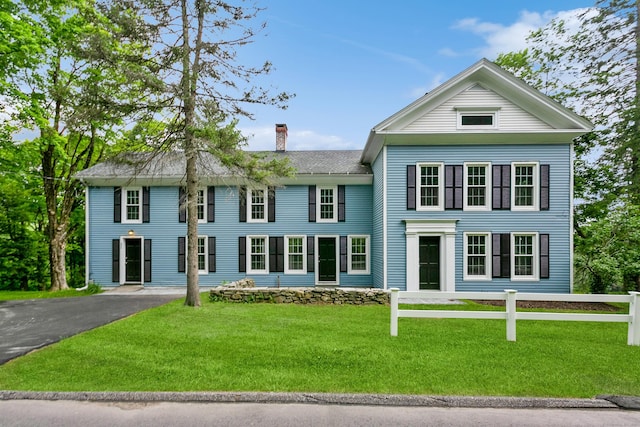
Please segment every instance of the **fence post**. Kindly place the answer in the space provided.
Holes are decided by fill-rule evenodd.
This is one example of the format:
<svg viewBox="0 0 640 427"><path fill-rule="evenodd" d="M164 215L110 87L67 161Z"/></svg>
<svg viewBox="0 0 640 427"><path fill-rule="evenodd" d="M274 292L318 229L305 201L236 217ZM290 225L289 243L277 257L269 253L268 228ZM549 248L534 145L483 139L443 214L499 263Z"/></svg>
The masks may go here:
<svg viewBox="0 0 640 427"><path fill-rule="evenodd" d="M399 288L390 288L391 296L390 300L391 308L390 331L391 336L398 336L398 312Z"/></svg>
<svg viewBox="0 0 640 427"><path fill-rule="evenodd" d="M640 346L640 292L634 292L632 291L628 293L631 295L631 301L629 307L629 313L630 317L628 329L628 345Z"/></svg>
<svg viewBox="0 0 640 427"><path fill-rule="evenodd" d="M506 327L507 341L516 341L516 298L517 290L505 290L506 294L506 300L505 304L506 308L506 320L507 324Z"/></svg>

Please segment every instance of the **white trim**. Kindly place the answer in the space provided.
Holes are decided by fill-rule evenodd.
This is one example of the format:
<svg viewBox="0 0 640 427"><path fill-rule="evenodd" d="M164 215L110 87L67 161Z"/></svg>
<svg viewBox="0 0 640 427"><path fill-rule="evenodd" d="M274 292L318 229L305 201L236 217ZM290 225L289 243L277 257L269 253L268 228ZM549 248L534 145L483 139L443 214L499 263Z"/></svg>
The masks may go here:
<svg viewBox="0 0 640 427"><path fill-rule="evenodd" d="M416 165L416 211L444 211L444 164L441 162L418 162ZM422 200L421 195L421 167L438 167L438 206L424 206L421 204Z"/></svg>
<svg viewBox="0 0 640 427"><path fill-rule="evenodd" d="M468 281L492 281L492 234L488 232L463 232L463 280ZM468 243L467 236L485 236L485 275L468 275Z"/></svg>
<svg viewBox="0 0 640 427"><path fill-rule="evenodd" d="M249 274L269 274L269 236L265 235L247 235L246 238L246 272ZM251 267L251 258L252 254L251 249L251 245L252 239L260 239L264 239L264 246L265 250L264 254L265 258L265 270L253 270Z"/></svg>
<svg viewBox="0 0 640 427"><path fill-rule="evenodd" d="M89 233L90 217L89 212L90 208L89 197L89 188L87 185L85 188L85 286L89 285L90 277L90 231Z"/></svg>
<svg viewBox="0 0 640 427"><path fill-rule="evenodd" d="M325 185L321 186L316 186L316 223L334 223L338 222L338 186L328 186ZM333 208L333 217L329 219L325 219L321 218L321 193L323 189L325 190L329 189L332 190Z"/></svg>
<svg viewBox="0 0 640 427"><path fill-rule="evenodd" d="M405 219L406 253L406 291L419 291L419 237L424 236L440 236L440 291L455 292L455 261L456 243L455 243L457 219L436 219L432 220L410 219Z"/></svg>
<svg viewBox="0 0 640 427"><path fill-rule="evenodd" d="M510 275L512 281L539 281L539 261L540 257L539 238L538 232L512 232L510 235L510 262L511 268ZM515 276L515 236L532 236L532 264L533 274L528 276Z"/></svg>
<svg viewBox="0 0 640 427"><path fill-rule="evenodd" d="M126 224L139 224L143 222L143 187L121 187L121 223ZM129 220L127 217L127 191L137 191L139 203L138 204L138 219L134 220Z"/></svg>
<svg viewBox="0 0 640 427"><path fill-rule="evenodd" d="M264 223L268 222L268 189L265 185L265 187L260 187L254 188L248 187L246 190L246 203L247 213L246 215L248 223ZM253 203L252 192L255 191L263 191L263 208L264 206L263 214L264 212L263 218L259 219L253 219L252 214L252 209Z"/></svg>
<svg viewBox="0 0 640 427"><path fill-rule="evenodd" d="M145 274L144 267L144 237L136 235L132 236L127 235L125 236L120 236L120 240L119 245L120 245L119 268L119 278L120 276L119 284L122 285L126 283L131 284L144 284L144 278ZM130 282L126 280L126 240L136 240L136 239L141 241L140 252L140 282Z"/></svg>
<svg viewBox="0 0 640 427"><path fill-rule="evenodd" d="M511 162L511 186L510 190L511 196L511 211L539 211L540 187L540 170L538 162L528 161L522 162ZM533 166L533 206L516 206L515 202L516 198L515 190L516 186L516 176L515 172L517 166Z"/></svg>
<svg viewBox="0 0 640 427"><path fill-rule="evenodd" d="M198 218L198 223L207 223L207 218L208 214L207 210L208 206L208 189L209 188L205 187L203 188L199 188L197 189L196 202L197 202L198 194L201 190L203 193L203 217L202 219ZM199 204L197 203L196 204L196 214L197 212L197 208Z"/></svg>
<svg viewBox="0 0 640 427"><path fill-rule="evenodd" d="M569 270L570 293L573 293L574 289L574 232L573 228L574 220L574 159L575 152L574 151L574 146L573 142L570 146L569 168L570 170L570 183L569 188L570 192L569 199L569 228L568 232L569 236L569 259L570 257Z"/></svg>
<svg viewBox="0 0 640 427"><path fill-rule="evenodd" d="M387 274L388 276L387 262L387 258L388 254L387 249L387 241L388 243L387 234L388 227L387 218L387 176L388 178L387 169L387 147L386 144L383 148L383 217L383 289L388 290Z"/></svg>
<svg viewBox="0 0 640 427"><path fill-rule="evenodd" d="M370 261L371 257L370 248L370 235L347 235L347 254L348 258L347 263L348 263L347 272L348 274L357 275L365 275L370 274ZM366 266L365 270L353 270L352 265L352 240L355 238L365 238L365 248Z"/></svg>
<svg viewBox="0 0 640 427"><path fill-rule="evenodd" d="M500 107L479 107L475 108L459 107L454 107L457 113L457 130L492 130L499 129L499 113ZM463 125L462 120L463 116L475 116L492 117L492 123L489 125Z"/></svg>
<svg viewBox="0 0 640 427"><path fill-rule="evenodd" d="M307 235L284 235L284 244L285 248L284 257L284 274L297 274L302 275L307 274ZM298 238L302 240L302 253L300 254L302 257L302 270L291 270L289 266L289 239L293 238Z"/></svg>
<svg viewBox="0 0 640 427"><path fill-rule="evenodd" d="M464 162L463 167L463 210L468 211L492 211L492 168L490 162ZM485 206L472 206L468 205L468 167L485 167Z"/></svg>
<svg viewBox="0 0 640 427"><path fill-rule="evenodd" d="M317 285L325 285L340 286L340 242L339 235L317 235L314 237L315 241L315 253L314 258L315 283ZM336 271L336 278L335 282L327 282L319 280L319 260L320 256L319 251L319 238L333 238L335 242L335 249Z"/></svg>

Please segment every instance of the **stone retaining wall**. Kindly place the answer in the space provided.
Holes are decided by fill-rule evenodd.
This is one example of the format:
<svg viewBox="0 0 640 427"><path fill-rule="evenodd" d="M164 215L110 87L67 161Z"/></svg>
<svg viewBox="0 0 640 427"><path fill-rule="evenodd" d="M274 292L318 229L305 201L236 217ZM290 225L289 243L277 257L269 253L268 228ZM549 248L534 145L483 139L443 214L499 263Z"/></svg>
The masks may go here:
<svg viewBox="0 0 640 427"><path fill-rule="evenodd" d="M380 289L358 289L354 288L348 289L326 288L232 288L221 286L211 290L209 299L214 302L218 301L244 303L262 302L269 303L312 304L349 304L360 305L389 304L389 293Z"/></svg>

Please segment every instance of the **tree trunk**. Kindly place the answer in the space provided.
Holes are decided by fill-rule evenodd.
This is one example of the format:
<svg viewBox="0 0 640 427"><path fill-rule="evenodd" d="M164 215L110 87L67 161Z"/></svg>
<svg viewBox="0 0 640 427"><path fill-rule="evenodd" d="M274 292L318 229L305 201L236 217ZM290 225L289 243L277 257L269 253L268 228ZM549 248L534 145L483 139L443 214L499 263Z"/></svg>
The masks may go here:
<svg viewBox="0 0 640 427"><path fill-rule="evenodd" d="M190 306L201 306L199 291L198 246L198 229L197 206L197 184L196 155L193 149L187 155L186 163L187 195L187 292L185 301L185 305Z"/></svg>
<svg viewBox="0 0 640 427"><path fill-rule="evenodd" d="M57 230L50 233L49 247L50 261L51 289L53 291L65 290L69 288L66 277L66 264L65 260L66 254L66 246L67 242L66 235L66 231Z"/></svg>

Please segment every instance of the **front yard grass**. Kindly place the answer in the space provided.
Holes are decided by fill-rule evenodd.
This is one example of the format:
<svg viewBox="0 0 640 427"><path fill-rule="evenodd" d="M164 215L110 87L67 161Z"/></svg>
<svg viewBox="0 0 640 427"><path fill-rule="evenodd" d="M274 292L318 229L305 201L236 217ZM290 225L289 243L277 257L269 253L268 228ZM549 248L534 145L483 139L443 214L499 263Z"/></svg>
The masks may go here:
<svg viewBox="0 0 640 427"><path fill-rule="evenodd" d="M389 336L389 306L334 306L210 303L203 294L203 305L200 309L185 308L179 300L63 341L0 366L0 390L97 391L237 391L366 393L575 397L592 397L599 394L640 395L640 377L637 370L640 347L626 346L627 324L613 323L518 321L517 342L506 342L504 321L459 319L399 319L399 337ZM456 309L451 306L433 308Z"/></svg>
<svg viewBox="0 0 640 427"><path fill-rule="evenodd" d="M51 298L72 297L85 296L100 293L101 289L98 287L90 287L88 290L79 291L74 288L55 292L49 291L0 291L0 301L34 299Z"/></svg>

